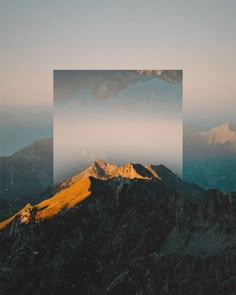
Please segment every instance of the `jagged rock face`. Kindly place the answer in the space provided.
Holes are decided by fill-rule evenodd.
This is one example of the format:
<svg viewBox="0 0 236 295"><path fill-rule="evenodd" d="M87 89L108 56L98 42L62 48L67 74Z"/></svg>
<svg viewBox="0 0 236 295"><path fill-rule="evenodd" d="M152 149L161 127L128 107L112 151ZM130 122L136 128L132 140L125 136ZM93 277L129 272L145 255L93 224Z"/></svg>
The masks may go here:
<svg viewBox="0 0 236 295"><path fill-rule="evenodd" d="M156 253L146 256L140 256L128 263L126 270L121 273L110 285L106 293L107 295L132 294L143 294L154 295L158 294L167 295L185 294L187 295L192 294L203 295L214 294L231 295L235 294L236 282L236 269L235 265L236 259L235 255L198 257L200 256L183 256L175 255L161 256Z"/></svg>
<svg viewBox="0 0 236 295"><path fill-rule="evenodd" d="M71 184L76 182L80 179L84 177L87 177L92 176L92 177L105 180L106 179L117 177L121 177L133 179L135 178L142 179L151 179L155 178L159 179L159 176L156 174L154 174L145 167L139 164L128 163L124 166L119 166L101 161L102 160L97 160L89 166L86 170L79 174L72 177L69 184Z"/></svg>
<svg viewBox="0 0 236 295"><path fill-rule="evenodd" d="M236 238L234 234L236 221L236 194L225 195L217 191L207 191L198 204L191 202L192 197L176 189L181 181L165 166L150 167L160 177L144 178L110 177L104 179L89 177L76 183L68 181L66 186L50 199L32 207L29 205L18 213L14 218L0 233L0 261L2 266L0 270L0 286L3 294L35 295L46 294L105 294L109 295L132 294L197 294L229 294L235 289L235 270ZM58 202L63 209L47 218L39 218L40 214ZM82 201L78 201L79 195L74 198L69 192L83 189L86 196ZM61 205L62 194L67 201ZM170 176L174 182L173 188L170 183ZM73 199L74 205L70 206Z"/></svg>
<svg viewBox="0 0 236 295"><path fill-rule="evenodd" d="M225 252L230 253L235 253L236 247L236 234L235 230L236 226L236 193L229 193L225 195L221 192L216 190L211 190L206 192L200 203L191 208L181 205L177 210L176 215L178 222L172 229L172 230L163 244L160 253L167 255L176 253L178 254L185 253L185 255L224 255Z"/></svg>

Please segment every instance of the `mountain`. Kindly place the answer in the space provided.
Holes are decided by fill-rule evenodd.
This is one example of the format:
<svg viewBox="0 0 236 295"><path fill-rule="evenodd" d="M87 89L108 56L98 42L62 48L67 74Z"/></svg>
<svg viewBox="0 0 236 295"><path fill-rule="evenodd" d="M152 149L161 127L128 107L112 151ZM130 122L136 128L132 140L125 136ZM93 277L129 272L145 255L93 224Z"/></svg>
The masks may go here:
<svg viewBox="0 0 236 295"><path fill-rule="evenodd" d="M230 122L225 124L221 125L211 129L208 131L203 131L188 125L184 125L184 146L185 156L188 158L194 152L193 156L197 156L198 158L206 156L209 157L219 156L222 157L228 157L236 154L236 128Z"/></svg>
<svg viewBox="0 0 236 295"><path fill-rule="evenodd" d="M28 204L11 218L0 224L0 243L1 247L0 260L0 287L3 294L35 295L44 294L104 294L108 295L129 294L197 294L233 294L236 286L236 237L235 233L236 219L236 193L225 194L216 190L204 191L200 187L186 183L163 165L153 165L145 166L129 163L124 166L118 166L100 161L96 161L83 172L57 185L57 190L50 198L32 206ZM196 202L197 191L199 196Z"/></svg>
<svg viewBox="0 0 236 295"><path fill-rule="evenodd" d="M236 191L236 146L236 129L230 122L216 127L208 131L199 130L190 126L186 125L184 127L183 154L183 178L188 182L193 182L198 184L206 189L217 188L226 191Z"/></svg>
<svg viewBox="0 0 236 295"><path fill-rule="evenodd" d="M52 139L43 139L35 142L21 150L8 157L0 157L0 217L1 219L8 214L12 214L17 210L18 210L27 202L37 203L40 199L39 192L41 192L53 184L53 143Z"/></svg>
<svg viewBox="0 0 236 295"><path fill-rule="evenodd" d="M123 166L118 166L98 160L93 163L84 171L74 176L66 181L59 184L59 188L65 188L72 185L80 180L85 177L93 177L98 179L105 180L116 178L141 179L148 180L161 181L161 184L165 186L167 190L174 191L181 191L187 194L188 199L190 197L192 201L197 202L201 197L203 193L203 189L196 185L184 182L183 180L162 164L156 165L150 165L144 166L140 164L128 163Z"/></svg>
<svg viewBox="0 0 236 295"><path fill-rule="evenodd" d="M211 129L210 131L202 132L198 133L201 134L199 135L206 138L208 143L211 144L219 144L232 143L232 142L236 143L236 127L235 127L230 123L229 122L225 124Z"/></svg>
<svg viewBox="0 0 236 295"><path fill-rule="evenodd" d="M144 179L148 179L157 178L159 177L153 174L146 168L139 164L136 164L128 163L124 166L117 166L113 164L103 162L102 160L98 160L93 163L83 172L76 176L72 178L72 181L75 181L79 178L81 178L85 176L91 176L97 178L104 179L108 179L114 177L126 177L131 179L135 178Z"/></svg>
<svg viewBox="0 0 236 295"><path fill-rule="evenodd" d="M137 72L142 75L152 76L152 75L164 80L170 83L171 83L175 84L181 82L183 78L182 70L138 70Z"/></svg>
<svg viewBox="0 0 236 295"><path fill-rule="evenodd" d="M96 183L95 179L101 181L110 180L111 185L118 189L117 195L124 185L129 185L138 181L136 180L142 180L146 181L147 185L150 184L154 192L158 193L159 190L168 192L172 194L175 192L180 191L194 202L198 202L204 193L204 190L197 186L197 185L185 183L176 175L163 165L149 165L145 167L140 164L136 164L128 163L124 166L118 166L98 160L93 163L84 171L65 181L56 185L54 189L56 193L50 198L34 206L28 205L13 216L8 219L4 222L0 224L0 229L4 227L14 220L15 217L22 222L22 218L28 211L28 219L23 218L23 223L27 223L32 219L37 222L46 219L51 218L60 213L64 214L68 209L72 208L80 202L91 195L91 191L93 191L93 187Z"/></svg>
<svg viewBox="0 0 236 295"><path fill-rule="evenodd" d="M11 155L16 152L22 150L23 148L40 139L52 137L53 133L53 110L52 105L25 105L27 104L11 105L13 104L7 105L1 104L0 127L1 125L0 138L0 156L7 156Z"/></svg>

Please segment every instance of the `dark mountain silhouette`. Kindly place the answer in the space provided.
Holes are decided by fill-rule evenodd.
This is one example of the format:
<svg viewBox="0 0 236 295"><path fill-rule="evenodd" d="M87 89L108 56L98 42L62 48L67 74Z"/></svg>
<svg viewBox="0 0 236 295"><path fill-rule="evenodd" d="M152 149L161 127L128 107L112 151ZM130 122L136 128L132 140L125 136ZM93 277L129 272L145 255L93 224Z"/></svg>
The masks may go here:
<svg viewBox="0 0 236 295"><path fill-rule="evenodd" d="M129 294L233 294L236 286L236 237L235 233L236 219L236 193L224 194L217 190L205 191L199 187L184 182L163 165L153 165L145 166L130 163L121 167L96 160L88 169L64 182L57 184L55 193L48 199L33 206L28 204L11 218L0 224L0 243L1 247L0 260L0 288L3 294L35 294L104 294L108 295Z"/></svg>
<svg viewBox="0 0 236 295"><path fill-rule="evenodd" d="M53 184L53 143L52 139L43 139L33 143L20 151L8 157L0 157L0 218L2 219L8 215L11 215L22 207L26 202L38 203L42 195L38 194Z"/></svg>

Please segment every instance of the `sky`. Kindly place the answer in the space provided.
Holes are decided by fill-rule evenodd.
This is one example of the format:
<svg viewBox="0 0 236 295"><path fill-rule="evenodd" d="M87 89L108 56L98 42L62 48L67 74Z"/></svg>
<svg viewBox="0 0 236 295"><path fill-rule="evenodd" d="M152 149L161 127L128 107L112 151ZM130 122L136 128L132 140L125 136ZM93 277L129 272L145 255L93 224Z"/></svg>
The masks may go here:
<svg viewBox="0 0 236 295"><path fill-rule="evenodd" d="M184 122L203 128L211 128L229 121L236 125L236 87L235 78L236 60L235 56L236 48L235 28L236 24L236 1L232 0L178 0L122 0L118 1L102 0L40 0L0 0L0 58L1 62L0 81L0 122L6 122L0 126L0 138L1 146L0 155L8 155L31 143L35 138L50 137L52 133L52 123L49 115L52 109L53 101L53 70L104 69L183 69L183 112ZM6 116L6 106L24 106L39 105L48 107L48 111L34 124L29 123L33 108L28 114L24 114L24 121L27 125L16 122L15 109L9 109ZM16 123L17 129L13 130L11 121ZM39 127L37 133L34 128L35 124ZM48 128L45 128L45 122L48 122ZM8 120L3 119L8 115Z"/></svg>
<svg viewBox="0 0 236 295"><path fill-rule="evenodd" d="M86 168L93 162L98 159L118 165L124 165L129 162L144 164L164 164L177 174L182 175L182 81L171 83L154 75L141 74L136 71L59 71L54 72L54 182L62 181L72 176L77 172Z"/></svg>
<svg viewBox="0 0 236 295"><path fill-rule="evenodd" d="M0 111L0 156L9 156L21 150L27 146L38 140L48 138L52 138L53 134L53 113L52 108L43 105L37 106L25 105L23 106L1 106Z"/></svg>
<svg viewBox="0 0 236 295"><path fill-rule="evenodd" d="M183 69L184 75L183 95L184 99L184 115L187 120L205 119L209 116L223 118L234 117L233 113L236 106L236 85L234 80L236 61L235 57L236 47L235 29L236 25L236 2L232 0L225 1L219 0L181 0L177 1L163 0L128 0L112 1L70 0L66 1L58 0L24 0L20 1L12 0L0 1L0 37L1 41L0 104L43 104L50 105L53 101L53 69Z"/></svg>

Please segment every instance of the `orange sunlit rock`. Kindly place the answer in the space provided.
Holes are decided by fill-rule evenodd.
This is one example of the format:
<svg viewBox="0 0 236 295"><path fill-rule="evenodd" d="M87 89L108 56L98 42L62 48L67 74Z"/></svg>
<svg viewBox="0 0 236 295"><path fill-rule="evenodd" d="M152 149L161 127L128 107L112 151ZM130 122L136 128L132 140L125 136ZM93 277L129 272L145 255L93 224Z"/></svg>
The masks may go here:
<svg viewBox="0 0 236 295"><path fill-rule="evenodd" d="M73 207L86 198L91 194L90 189L91 183L90 178L86 177L79 181L68 188L65 189L59 192L51 198L44 201L37 205L36 208L37 208L36 221L39 221L50 218L57 214L64 209Z"/></svg>

